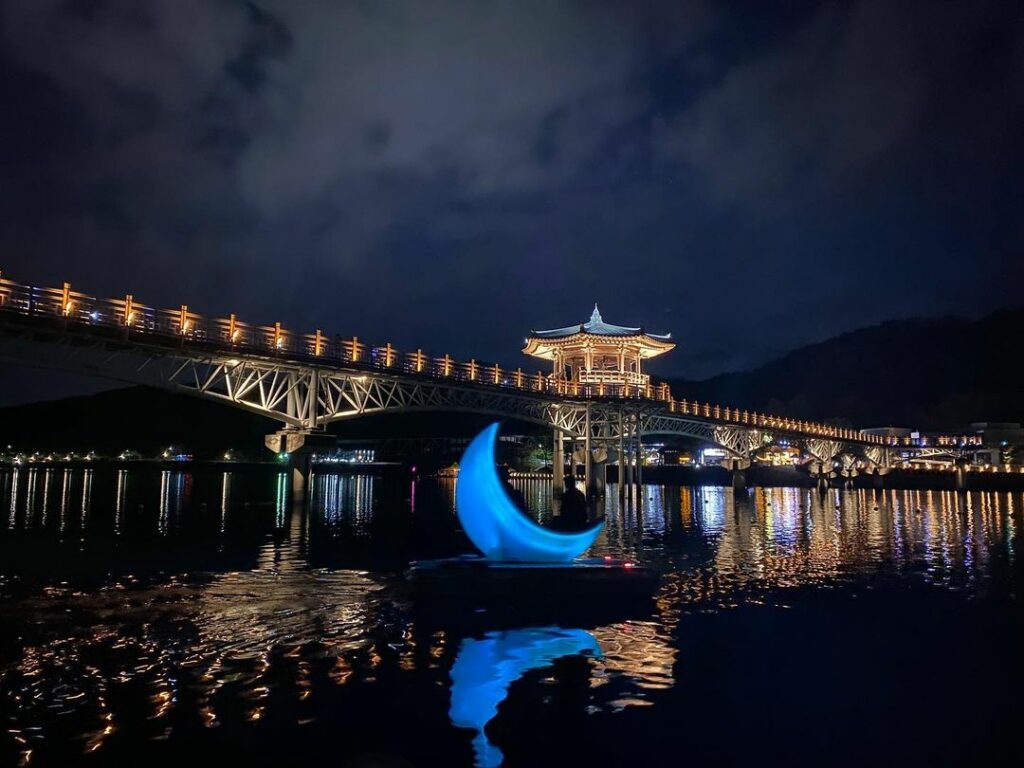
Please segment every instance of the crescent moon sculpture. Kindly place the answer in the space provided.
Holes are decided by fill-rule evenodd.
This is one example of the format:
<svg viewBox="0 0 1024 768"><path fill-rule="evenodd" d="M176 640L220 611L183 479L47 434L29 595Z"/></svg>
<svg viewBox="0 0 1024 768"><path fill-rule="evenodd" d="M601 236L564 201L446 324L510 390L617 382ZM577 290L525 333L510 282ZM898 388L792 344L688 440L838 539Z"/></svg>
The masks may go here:
<svg viewBox="0 0 1024 768"><path fill-rule="evenodd" d="M495 445L499 424L495 422L479 433L470 444L462 456L456 488L456 510L463 528L472 543L490 560L542 563L567 562L576 558L592 545L603 526L603 521L585 530L574 533L559 532L541 526L519 510L507 493L495 469Z"/></svg>

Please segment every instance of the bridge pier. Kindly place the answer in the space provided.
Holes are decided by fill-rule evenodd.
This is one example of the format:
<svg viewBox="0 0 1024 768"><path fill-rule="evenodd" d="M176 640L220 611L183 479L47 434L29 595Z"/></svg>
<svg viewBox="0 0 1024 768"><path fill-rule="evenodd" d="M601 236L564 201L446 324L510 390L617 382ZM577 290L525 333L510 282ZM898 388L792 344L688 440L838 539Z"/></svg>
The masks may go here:
<svg viewBox="0 0 1024 768"><path fill-rule="evenodd" d="M554 498L559 498L564 494L565 486L564 478L565 474L565 462L563 440L563 435L558 429L554 430L553 446L552 469L552 489Z"/></svg>
<svg viewBox="0 0 1024 768"><path fill-rule="evenodd" d="M818 461L814 461L811 465L810 475L815 478L817 490L823 494L827 491L830 485L829 478L829 471L828 467L824 462Z"/></svg>
<svg viewBox="0 0 1024 768"><path fill-rule="evenodd" d="M841 469L839 474L844 478L843 485L844 490L851 490L854 486L854 478L858 475L857 462L857 457L849 452L844 452L839 457Z"/></svg>
<svg viewBox="0 0 1024 768"><path fill-rule="evenodd" d="M642 498L643 472L642 468L643 462L642 438L640 416L638 411L636 416L635 429L635 482L637 494L638 504L642 506Z"/></svg>
<svg viewBox="0 0 1024 768"><path fill-rule="evenodd" d="M745 490L747 486L746 475L746 471L747 467L738 459L733 459L730 470L731 480L731 485L734 491L738 491Z"/></svg>
<svg viewBox="0 0 1024 768"><path fill-rule="evenodd" d="M607 472L607 461L592 461L592 471L590 483L591 488L588 488L588 494L596 498L604 496L606 492Z"/></svg>
<svg viewBox="0 0 1024 768"><path fill-rule="evenodd" d="M301 450L290 455L289 460L291 467L292 497L296 499L306 498L308 492L311 475L312 457L310 452L305 450Z"/></svg>
<svg viewBox="0 0 1024 768"><path fill-rule="evenodd" d="M626 463L625 458L624 435L625 428L622 409L618 409L618 428L619 432L618 443L617 466L617 485L620 502L624 501L626 494Z"/></svg>
<svg viewBox="0 0 1024 768"><path fill-rule="evenodd" d="M741 491L746 489L747 485L745 471L738 469L733 469L731 473L731 484L734 491Z"/></svg>
<svg viewBox="0 0 1024 768"><path fill-rule="evenodd" d="M585 434L583 442L584 458L584 481L585 495L590 499L593 495L593 461L591 431L591 407L589 402L586 407L585 424Z"/></svg>
<svg viewBox="0 0 1024 768"><path fill-rule="evenodd" d="M619 465L619 475L618 480L620 497L623 501L630 495L631 475L631 458L628 449L624 448L620 454Z"/></svg>
<svg viewBox="0 0 1024 768"><path fill-rule="evenodd" d="M279 456L286 453L289 465L291 469L292 493L295 498L305 498L308 492L309 482L312 472L312 456L316 448L333 448L337 440L331 435L293 429L282 429L265 437L265 446Z"/></svg>
<svg viewBox="0 0 1024 768"><path fill-rule="evenodd" d="M957 493L966 493L967 489L967 476L966 468L962 460L957 460L954 476L955 489Z"/></svg>

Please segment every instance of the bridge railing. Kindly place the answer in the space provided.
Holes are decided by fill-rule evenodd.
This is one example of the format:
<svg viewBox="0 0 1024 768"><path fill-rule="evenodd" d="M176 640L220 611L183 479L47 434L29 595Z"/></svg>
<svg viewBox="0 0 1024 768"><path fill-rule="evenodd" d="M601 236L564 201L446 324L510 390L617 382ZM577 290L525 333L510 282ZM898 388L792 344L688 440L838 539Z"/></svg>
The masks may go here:
<svg viewBox="0 0 1024 768"><path fill-rule="evenodd" d="M961 446L981 443L975 436L937 436L929 438L906 438L862 433L852 429L674 398L667 383L653 384L647 377L622 384L599 377L594 381L568 381L555 375L502 368L499 364L473 360L460 363L447 354L442 357L426 355L421 348L414 352L400 351L388 343L382 346L324 333L300 334L283 328L279 322L269 327L249 324L232 315L227 318L207 318L189 310L185 304L176 309L155 309L136 300L132 295L114 299L100 299L73 290L67 282L60 288L28 286L0 277L0 309L24 315L62 318L69 324L119 329L124 333L166 339L173 336L181 343L197 343L227 351L249 351L316 362L334 362L352 366L576 398L604 398L662 402L670 413L769 430L781 430L824 439L847 440L884 446Z"/></svg>

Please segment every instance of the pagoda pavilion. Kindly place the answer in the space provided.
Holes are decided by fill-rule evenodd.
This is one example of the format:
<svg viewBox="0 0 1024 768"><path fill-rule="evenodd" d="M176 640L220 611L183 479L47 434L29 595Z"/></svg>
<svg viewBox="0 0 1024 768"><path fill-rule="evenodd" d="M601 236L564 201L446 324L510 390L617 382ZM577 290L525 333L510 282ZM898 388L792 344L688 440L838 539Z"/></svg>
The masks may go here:
<svg viewBox="0 0 1024 768"><path fill-rule="evenodd" d="M669 334L652 334L639 327L622 326L605 323L596 305L588 321L567 327L532 331L522 351L526 354L553 362L553 371L548 376L553 390L571 395L579 394L630 398L650 389L650 377L643 372L643 361L668 352L676 347ZM587 495L603 494L605 485L605 463L614 456L618 463L619 492L624 495L627 484L635 483L639 489L642 465L639 414L628 408L620 408L614 423L592 423L588 404L586 433L580 442L555 430L553 437L553 493L558 500L564 489L566 453L570 461L570 475L576 476L576 461L581 460L584 470Z"/></svg>
<svg viewBox="0 0 1024 768"><path fill-rule="evenodd" d="M620 387L627 392L631 387L646 388L651 378L642 371L642 362L671 350L675 347L670 334L653 334L645 332L643 328L614 325L604 322L596 304L589 321L562 328L532 331L522 351L528 355L551 361L554 367L550 379L555 385L598 385L612 394Z"/></svg>

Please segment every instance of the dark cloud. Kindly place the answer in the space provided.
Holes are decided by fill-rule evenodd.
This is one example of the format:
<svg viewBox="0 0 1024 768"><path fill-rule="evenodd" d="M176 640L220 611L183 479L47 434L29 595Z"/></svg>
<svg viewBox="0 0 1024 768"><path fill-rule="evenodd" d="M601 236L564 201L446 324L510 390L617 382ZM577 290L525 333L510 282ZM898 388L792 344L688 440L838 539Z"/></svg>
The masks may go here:
<svg viewBox="0 0 1024 768"><path fill-rule="evenodd" d="M159 0L0 2L0 84L7 107L0 115L0 230L5 274L42 283L67 279L94 293L132 292L150 301L245 316L517 363L520 337L530 326L561 325L581 318L597 299L607 319L677 332L683 342L666 369L697 375L748 365L800 343L891 317L954 312L978 313L1020 301L1022 231L1020 221L1024 47L1022 15L1013 3L800 2L778 9L764 4L555 2L480 3Z"/></svg>
<svg viewBox="0 0 1024 768"><path fill-rule="evenodd" d="M774 211L777 205L805 205L820 197L839 197L873 183L900 181L901 192L932 183L932 176L894 178L893 171L911 175L926 169L929 161L954 162L973 174L990 174L1010 154L1018 153L1021 101L1017 86L1022 74L1011 53L1024 34L1020 11L1005 3L932 3L917 7L911 3L863 2L822 5L805 23L789 31L781 43L729 70L691 106L659 125L658 145L664 157L681 161L701 175L711 196L720 203L739 204L756 211Z"/></svg>

